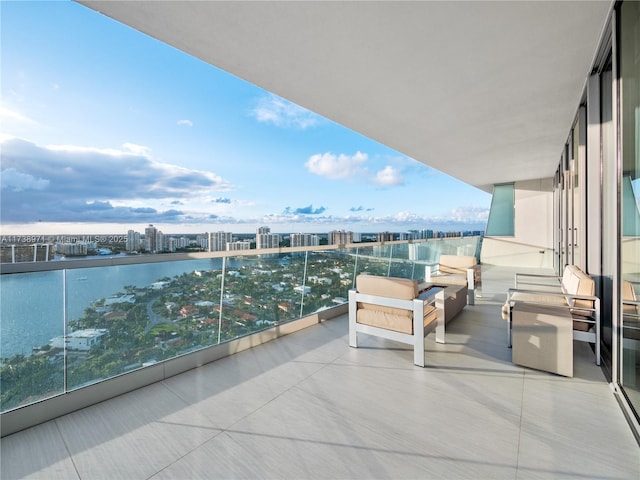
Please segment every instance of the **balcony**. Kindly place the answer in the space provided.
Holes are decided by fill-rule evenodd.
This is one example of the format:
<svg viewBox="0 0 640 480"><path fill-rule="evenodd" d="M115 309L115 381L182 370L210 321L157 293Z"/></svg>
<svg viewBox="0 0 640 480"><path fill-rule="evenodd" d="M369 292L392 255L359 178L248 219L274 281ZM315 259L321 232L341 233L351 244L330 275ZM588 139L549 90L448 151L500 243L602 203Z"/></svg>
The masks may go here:
<svg viewBox="0 0 640 480"><path fill-rule="evenodd" d="M119 255L107 258L3 264L1 299L2 322L0 376L0 411L2 415L2 436L31 425L21 420L14 426L12 418L33 419L34 411L40 408L37 423L73 411L67 406L52 412L54 404L67 405L71 400L75 409L143 385L203 364L293 330L300 329L310 321L334 317L346 310L346 299L357 274L364 272L412 278L424 277L426 264L438 260L440 253L479 254L480 236L415 242L401 241L332 246L262 249L258 251L197 253L170 255ZM112 383L89 402L72 400L84 395L90 386L95 391L105 381ZM23 414L26 406L31 414Z"/></svg>
<svg viewBox="0 0 640 480"><path fill-rule="evenodd" d="M314 323L309 327L196 368L2 438L2 478L321 478L520 478L533 477L636 478L640 462L640 451L614 396L587 343L575 342L575 377L570 379L513 366L500 308L515 273L507 268L483 267L483 295L476 306L468 306L447 328L447 344L436 344L431 334L427 339L427 369L413 366L411 347L372 337L364 337L359 349L348 347L346 314ZM110 380L68 393L109 385ZM138 373L118 376L121 381ZM140 372L160 367L155 364Z"/></svg>

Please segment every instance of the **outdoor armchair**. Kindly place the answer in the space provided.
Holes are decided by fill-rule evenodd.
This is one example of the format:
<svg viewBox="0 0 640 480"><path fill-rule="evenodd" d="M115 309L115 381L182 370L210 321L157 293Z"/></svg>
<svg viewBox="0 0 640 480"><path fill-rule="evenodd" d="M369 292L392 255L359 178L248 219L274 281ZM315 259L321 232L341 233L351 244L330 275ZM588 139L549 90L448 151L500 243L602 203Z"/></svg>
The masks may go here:
<svg viewBox="0 0 640 480"><path fill-rule="evenodd" d="M356 288L349 291L349 346L358 348L358 334L362 333L376 336L412 345L414 350L414 365L425 367L424 337L436 327L438 312L435 305L435 289L420 295L418 282L414 280L394 277L384 277L369 275L358 275L356 279Z"/></svg>

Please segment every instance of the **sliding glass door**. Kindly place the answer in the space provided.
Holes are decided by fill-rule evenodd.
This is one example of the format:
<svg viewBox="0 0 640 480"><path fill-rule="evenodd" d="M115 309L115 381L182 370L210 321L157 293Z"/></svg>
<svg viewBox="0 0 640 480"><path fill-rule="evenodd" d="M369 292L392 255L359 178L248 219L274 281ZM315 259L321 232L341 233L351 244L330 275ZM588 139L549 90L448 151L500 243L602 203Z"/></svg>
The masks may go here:
<svg viewBox="0 0 640 480"><path fill-rule="evenodd" d="M621 320L618 327L619 381L629 402L637 414L640 412L640 324L639 317L640 309L637 300L640 290L640 216L639 212L640 186L640 2L623 2L620 11L619 33L620 99L620 111L621 195L621 295L622 299Z"/></svg>

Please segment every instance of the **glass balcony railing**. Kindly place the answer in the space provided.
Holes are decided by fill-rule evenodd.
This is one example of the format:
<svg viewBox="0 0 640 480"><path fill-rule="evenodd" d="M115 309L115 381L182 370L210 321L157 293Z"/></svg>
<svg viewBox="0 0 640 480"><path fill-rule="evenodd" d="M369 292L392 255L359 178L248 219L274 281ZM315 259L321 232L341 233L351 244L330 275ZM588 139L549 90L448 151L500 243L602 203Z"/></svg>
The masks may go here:
<svg viewBox="0 0 640 480"><path fill-rule="evenodd" d="M5 412L102 381L304 317L319 311L345 304L357 274L365 273L423 279L426 265L437 261L441 253L479 256L480 236L412 242L398 242L284 249L268 251L219 252L189 256L163 255L116 258L100 261L48 262L10 265L0 276L0 411Z"/></svg>

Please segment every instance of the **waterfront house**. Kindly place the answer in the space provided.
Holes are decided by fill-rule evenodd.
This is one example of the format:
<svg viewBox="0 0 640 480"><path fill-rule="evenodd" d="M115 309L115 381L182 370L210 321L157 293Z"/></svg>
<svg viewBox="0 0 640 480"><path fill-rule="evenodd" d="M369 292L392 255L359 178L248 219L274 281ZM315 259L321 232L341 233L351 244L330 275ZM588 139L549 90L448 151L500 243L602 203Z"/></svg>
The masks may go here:
<svg viewBox="0 0 640 480"><path fill-rule="evenodd" d="M51 339L50 344L53 349L63 349L65 348L71 350L86 351L90 350L92 347L100 344L104 336L108 335L108 329L82 329L69 333L68 335Z"/></svg>

